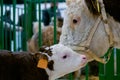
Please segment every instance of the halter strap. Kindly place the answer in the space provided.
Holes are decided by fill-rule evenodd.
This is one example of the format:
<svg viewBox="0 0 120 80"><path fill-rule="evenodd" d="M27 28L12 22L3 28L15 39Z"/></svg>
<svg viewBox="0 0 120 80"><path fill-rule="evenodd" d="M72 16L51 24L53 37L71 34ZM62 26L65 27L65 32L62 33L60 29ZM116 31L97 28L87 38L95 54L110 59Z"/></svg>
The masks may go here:
<svg viewBox="0 0 120 80"><path fill-rule="evenodd" d="M101 8L101 12L104 24L105 28L105 30L109 38L110 47L113 47L114 42L113 37L114 39L113 34L108 24L108 21L105 9L103 2L103 0L101 0L100 2L101 6L100 4Z"/></svg>
<svg viewBox="0 0 120 80"><path fill-rule="evenodd" d="M94 25L90 32L89 36L88 37L86 41L85 39L85 41L81 43L79 47L77 46L68 46L70 47L74 50L79 50L84 51L88 49L92 40L95 33L101 20L101 16L99 16Z"/></svg>

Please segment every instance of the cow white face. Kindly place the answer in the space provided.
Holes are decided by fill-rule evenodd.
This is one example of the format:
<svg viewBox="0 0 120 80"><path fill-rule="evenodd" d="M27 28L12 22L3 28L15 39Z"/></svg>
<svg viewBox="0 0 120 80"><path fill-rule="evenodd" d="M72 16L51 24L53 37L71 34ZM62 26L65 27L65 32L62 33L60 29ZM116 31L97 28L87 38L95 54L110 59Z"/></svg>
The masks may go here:
<svg viewBox="0 0 120 80"><path fill-rule="evenodd" d="M92 27L94 23L94 19L93 21L91 17L90 19L90 15L92 17L88 12L90 11L86 11L89 9L85 6L84 0L66 0L66 2L68 6L65 12L64 23L63 22L62 34L60 39L60 43L64 44L65 45L78 45L82 42L85 41L88 35L90 30Z"/></svg>
<svg viewBox="0 0 120 80"><path fill-rule="evenodd" d="M52 55L52 56L48 58L53 61L53 69L51 70L47 69L47 73L50 74L50 80L52 80L56 78L58 78L64 75L74 71L78 70L84 66L85 66L85 65L87 62L86 56L82 55L79 54L75 52L69 48L61 44L56 44L58 45L55 45L51 47Z"/></svg>
<svg viewBox="0 0 120 80"><path fill-rule="evenodd" d="M64 22L63 25L62 29L62 33L60 37L60 43L65 45L66 46L71 46L69 47L76 46L74 47L85 46L83 45L82 45L87 39L91 31L91 30L94 26L99 15L95 15L92 13L90 11L88 7L88 3L87 5L86 1L91 1L89 0L66 0L67 6L68 6L65 12ZM107 50L109 46L108 37L107 38L106 33L105 31L103 22L101 21L94 35L94 37L93 37L89 47L90 47L90 50L92 50L94 54L95 53L100 57L104 55ZM79 51L79 53L82 53L82 51Z"/></svg>

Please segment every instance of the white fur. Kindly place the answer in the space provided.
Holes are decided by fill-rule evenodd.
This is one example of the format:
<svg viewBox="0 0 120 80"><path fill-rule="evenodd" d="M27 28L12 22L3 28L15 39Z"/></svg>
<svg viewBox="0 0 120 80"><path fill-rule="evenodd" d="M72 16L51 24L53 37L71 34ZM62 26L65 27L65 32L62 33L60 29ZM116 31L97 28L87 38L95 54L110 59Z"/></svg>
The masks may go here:
<svg viewBox="0 0 120 80"><path fill-rule="evenodd" d="M60 42L58 42L67 46L75 46L79 47L81 43L85 41L88 38L90 31L95 23L98 17L99 16L96 16L92 14L91 14L86 5L84 1L86 0L66 0L68 8L67 6L67 8L65 13L64 22L62 28L62 33L60 37ZM106 52L108 49L110 45L109 44L108 37L105 31L104 27L104 23L102 22L100 22L100 23L97 30L94 35L92 41L90 45L90 49L99 57L103 56ZM109 16L108 17L108 24L109 26L112 30L112 32L114 36L114 47L119 48L120 48L120 23L114 20L113 17ZM75 24L71 24L73 19L73 17L80 17L80 21L77 25ZM87 59L89 59L89 61L93 60L93 58L85 53L84 53L81 51L75 51L81 54L83 54L87 56ZM73 29L70 27L74 27L74 29ZM76 78L78 77L80 76L76 76Z"/></svg>
<svg viewBox="0 0 120 80"><path fill-rule="evenodd" d="M94 15L91 13L90 12L87 7L84 1L85 0L81 0L77 1L75 0L73 1L71 0L71 1L68 5L68 9L67 7L65 14L66 12L66 16L64 17L64 21L62 29L62 34L60 38L60 43L65 45L68 46L80 46L80 44L86 40L89 35L90 31L95 23L98 17L99 16ZM99 57L104 55L108 49L110 45L109 44L108 37L105 31L104 27L104 23L101 21L96 32L95 31L95 35L93 37L92 41L90 45L90 49L95 53L96 53L97 57L98 55ZM116 21L110 16L108 16L108 22L109 26L112 30L113 36L114 34L114 43L115 41L114 47L119 48L120 48L120 23ZM72 27L71 22L74 16L77 16L81 18L81 20L78 25L74 24L74 26L75 29L70 28ZM77 51L77 52L82 53L81 51ZM68 1L70 0L68 0L66 0Z"/></svg>
<svg viewBox="0 0 120 80"><path fill-rule="evenodd" d="M75 52L71 49L61 44L57 44L52 46L51 45L53 55L49 58L54 61L54 69L55 70L51 71L48 69L46 69L46 70L49 75L49 80L53 80L62 76L64 76L64 75L74 71L78 70L84 66L85 66L85 65L87 62L87 60L83 58L87 58L83 55L81 55ZM63 55L64 56L67 55L67 58L63 59Z"/></svg>

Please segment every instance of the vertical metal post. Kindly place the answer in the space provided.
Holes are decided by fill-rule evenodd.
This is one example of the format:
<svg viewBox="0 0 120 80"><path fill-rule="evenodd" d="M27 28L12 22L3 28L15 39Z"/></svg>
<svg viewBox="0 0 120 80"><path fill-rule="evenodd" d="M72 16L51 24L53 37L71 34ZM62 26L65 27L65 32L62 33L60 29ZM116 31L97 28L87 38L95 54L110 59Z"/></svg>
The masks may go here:
<svg viewBox="0 0 120 80"><path fill-rule="evenodd" d="M19 44L20 46L20 35L19 37L20 32L18 30L18 40L17 38L18 42L17 40L18 46L17 52L18 51L20 50ZM19 8L15 8L17 9L17 12L18 16L17 16L19 19Z"/></svg>
<svg viewBox="0 0 120 80"><path fill-rule="evenodd" d="M39 47L43 46L42 45L42 35L41 22L41 0L40 0L38 4L39 8L38 6L39 12Z"/></svg>
<svg viewBox="0 0 120 80"><path fill-rule="evenodd" d="M110 79L114 80L118 80L113 78L115 78L114 71L115 70L114 67L114 51L112 49L112 52L109 62L106 63L108 64L100 64L99 69L100 67L99 72L99 79L102 80L112 80ZM109 51L109 50L108 49L108 51ZM108 52L107 51L107 53L108 53ZM105 56L106 58L106 55Z"/></svg>
<svg viewBox="0 0 120 80"><path fill-rule="evenodd" d="M13 38L13 31L12 30L10 30L10 44L11 44L11 42ZM11 13L11 8L12 6L9 6L9 8ZM12 24L10 24L10 29L11 29ZM12 46L10 45L10 47L11 49L10 50L12 50ZM11 16L11 15L10 15ZM11 17L10 18L11 18Z"/></svg>
<svg viewBox="0 0 120 80"><path fill-rule="evenodd" d="M8 42L7 36L8 38L7 32L8 34L7 30L7 26L4 26L3 25L4 29L4 49L8 49L7 40ZM7 5L4 5L4 7L5 11L4 16L8 16L6 14L7 9ZM4 20L5 24L6 25L7 24L6 20L5 22ZM4 19L4 17L2 18Z"/></svg>
<svg viewBox="0 0 120 80"><path fill-rule="evenodd" d="M33 1L31 0L31 10L32 18L31 16L32 20L30 21L34 22L32 21L36 21L36 3L40 0L36 1Z"/></svg>
<svg viewBox="0 0 120 80"><path fill-rule="evenodd" d="M36 21L36 1L32 0L29 0L28 3L28 15L29 13L28 17L29 19L28 20L29 24L28 22L28 28L30 29L27 29L27 40L31 38L33 34L32 30L33 32L32 27L33 29L32 24L33 23L31 22Z"/></svg>
<svg viewBox="0 0 120 80"><path fill-rule="evenodd" d="M28 29L26 29L27 33L27 41L30 37L31 39L32 33L31 35L32 29L32 14L33 16L32 12L33 14L32 8L32 4L33 4L32 0L30 0L28 3L28 11L26 12L30 15L27 15L28 19L27 21L29 22L27 26Z"/></svg>
<svg viewBox="0 0 120 80"><path fill-rule="evenodd" d="M57 42L57 33L56 28L57 30L56 25L56 0L54 0L54 6L55 4L54 9L54 44L58 43Z"/></svg>
<svg viewBox="0 0 120 80"><path fill-rule="evenodd" d="M27 4L26 4L26 0L24 0L24 18L23 18L24 20L22 21L22 24L23 26L22 27L23 27L23 30L21 34L21 39L22 39L22 49L23 51L26 51L26 48L27 46L26 45L28 44L26 42L27 41L27 31L26 31L27 30L27 27L28 25L27 25L27 20L26 20L28 15L27 15L27 12L26 12L27 11ZM23 22L24 21L24 22Z"/></svg>
<svg viewBox="0 0 120 80"><path fill-rule="evenodd" d="M86 67L85 72L86 70L86 80L89 80L89 65L87 63Z"/></svg>
<svg viewBox="0 0 120 80"><path fill-rule="evenodd" d="M26 22L27 24L26 28L27 26L26 31L27 40L32 36L31 33L32 28L31 30L32 26L32 0L30 0L28 1L27 12L27 19L26 17L27 20ZM29 15L28 16L28 14L29 14Z"/></svg>
<svg viewBox="0 0 120 80"><path fill-rule="evenodd" d="M4 36L3 23L3 0L0 1L1 5L0 3L0 10L1 8L0 12L1 10L0 15L1 20L0 23L0 39L1 37L0 42L0 49L4 49Z"/></svg>
<svg viewBox="0 0 120 80"><path fill-rule="evenodd" d="M15 24L16 18L15 20L16 16L16 0L13 0L13 34L14 46L14 51L16 51L16 29L15 26L16 28Z"/></svg>
<svg viewBox="0 0 120 80"><path fill-rule="evenodd" d="M117 72L118 74L117 69L117 50L118 49L114 48L114 76L117 76Z"/></svg>
<svg viewBox="0 0 120 80"><path fill-rule="evenodd" d="M120 78L120 49L117 49L116 52L116 67L117 67L116 71L115 80L119 80Z"/></svg>
<svg viewBox="0 0 120 80"><path fill-rule="evenodd" d="M73 74L71 72L69 75L69 80L73 80Z"/></svg>

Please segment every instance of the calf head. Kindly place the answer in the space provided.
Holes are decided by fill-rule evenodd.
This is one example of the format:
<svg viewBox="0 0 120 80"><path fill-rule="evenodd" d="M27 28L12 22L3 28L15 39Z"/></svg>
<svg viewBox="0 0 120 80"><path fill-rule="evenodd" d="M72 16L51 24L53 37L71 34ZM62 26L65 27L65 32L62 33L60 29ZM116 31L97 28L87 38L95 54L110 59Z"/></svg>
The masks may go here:
<svg viewBox="0 0 120 80"><path fill-rule="evenodd" d="M84 66L85 66L86 62L87 63L86 57L87 56L81 55L75 52L69 48L61 44L57 44L55 45L54 45L49 48L42 48L40 49L41 57L40 55L37 67L45 69L47 73L49 76L49 80L53 80L62 76L64 76L64 75L74 71L78 70Z"/></svg>

